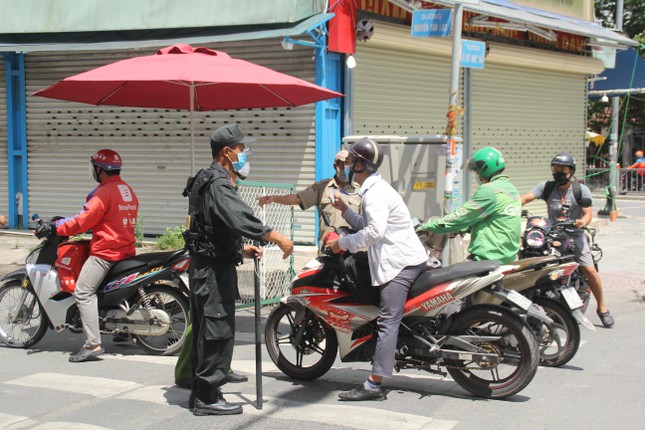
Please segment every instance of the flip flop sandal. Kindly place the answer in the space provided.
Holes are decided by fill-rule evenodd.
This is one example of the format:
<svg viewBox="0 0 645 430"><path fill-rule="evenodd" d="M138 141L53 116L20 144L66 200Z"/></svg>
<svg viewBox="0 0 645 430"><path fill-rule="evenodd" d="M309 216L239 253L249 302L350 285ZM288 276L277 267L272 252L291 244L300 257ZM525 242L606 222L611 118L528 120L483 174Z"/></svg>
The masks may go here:
<svg viewBox="0 0 645 430"><path fill-rule="evenodd" d="M611 315L609 311L607 311L603 313L600 312L596 312L601 321L604 327L609 328L613 326L614 324L614 319L612 315Z"/></svg>
<svg viewBox="0 0 645 430"><path fill-rule="evenodd" d="M70 362L79 362L92 361L99 360L98 356L104 353L106 351L102 347L96 350L93 350L83 347L79 352L70 356L69 359Z"/></svg>

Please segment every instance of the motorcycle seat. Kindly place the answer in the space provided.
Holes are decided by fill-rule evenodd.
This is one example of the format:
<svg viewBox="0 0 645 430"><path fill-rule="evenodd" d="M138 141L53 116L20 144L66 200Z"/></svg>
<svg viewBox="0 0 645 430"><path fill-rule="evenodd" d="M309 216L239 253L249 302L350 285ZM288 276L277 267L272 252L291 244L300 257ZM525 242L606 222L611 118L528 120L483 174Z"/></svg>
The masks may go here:
<svg viewBox="0 0 645 430"><path fill-rule="evenodd" d="M409 298L415 297L425 292L434 286L444 282L471 276L487 273L497 268L502 264L498 261L492 260L483 260L481 261L471 261L459 263L443 268L425 271L416 279L411 288L408 295Z"/></svg>
<svg viewBox="0 0 645 430"><path fill-rule="evenodd" d="M138 255L118 262L113 266L111 268L105 278L106 279L110 279L112 274L122 273L142 267L150 268L164 265L168 262L182 255L186 251L182 249L182 250L171 252L157 252Z"/></svg>

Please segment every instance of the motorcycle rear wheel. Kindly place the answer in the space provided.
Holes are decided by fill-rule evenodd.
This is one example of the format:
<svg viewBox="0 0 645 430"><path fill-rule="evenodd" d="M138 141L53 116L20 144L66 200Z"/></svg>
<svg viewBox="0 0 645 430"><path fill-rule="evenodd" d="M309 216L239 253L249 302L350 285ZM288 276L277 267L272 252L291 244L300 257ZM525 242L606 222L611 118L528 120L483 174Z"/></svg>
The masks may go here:
<svg viewBox="0 0 645 430"><path fill-rule="evenodd" d="M466 335L483 336L501 336L500 340L492 342L480 342L479 346L491 352L497 352L500 359L500 363L478 362L470 360L445 360L448 372L461 387L478 396L493 399L500 399L516 394L528 385L537 372L539 356L538 345L536 339L528 326L520 318L511 311L498 306L486 305L469 307L460 312L452 323L448 333L454 336ZM485 369L475 369L480 367Z"/></svg>
<svg viewBox="0 0 645 430"><path fill-rule="evenodd" d="M539 324L545 330L535 333L539 343L540 355L540 365L551 367L559 367L570 361L575 355L579 347L581 338L580 329L577 322L569 310L561 304L554 300L542 298L535 298L534 303L542 307L547 315L554 320L554 324Z"/></svg>
<svg viewBox="0 0 645 430"><path fill-rule="evenodd" d="M296 310L285 304L280 304L268 317L265 328L265 341L268 352L275 365L286 375L294 379L307 380L313 380L325 374L332 366L335 360L338 346L337 339L334 331L320 319L307 310L303 314L302 321L296 321ZM303 327L304 330L301 340L297 345L295 337Z"/></svg>
<svg viewBox="0 0 645 430"><path fill-rule="evenodd" d="M14 348L29 348L41 340L48 330L48 320L34 292L30 287L23 288L21 279L13 279L0 285L0 341L7 346Z"/></svg>
<svg viewBox="0 0 645 430"><path fill-rule="evenodd" d="M170 328L163 336L156 336L132 335L135 344L147 353L155 355L173 355L179 352L183 345L185 338L185 332L190 319L190 305L188 299L177 289L171 286L156 284L152 286L145 287L146 294L149 296L151 304L154 308L165 311L170 316Z"/></svg>

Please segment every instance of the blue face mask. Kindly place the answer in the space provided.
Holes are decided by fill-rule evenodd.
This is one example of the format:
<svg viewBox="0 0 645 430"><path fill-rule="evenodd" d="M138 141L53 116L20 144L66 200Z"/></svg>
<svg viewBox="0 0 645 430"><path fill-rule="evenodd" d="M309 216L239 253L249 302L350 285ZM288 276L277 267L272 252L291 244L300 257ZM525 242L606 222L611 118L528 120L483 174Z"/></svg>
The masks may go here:
<svg viewBox="0 0 645 430"><path fill-rule="evenodd" d="M238 154L238 161L234 162L232 162L234 171L236 173L240 171L244 166L247 163L248 159L247 154L244 152Z"/></svg>
<svg viewBox="0 0 645 430"><path fill-rule="evenodd" d="M341 181L345 182L349 182L350 175L350 171L349 167L345 166L343 170L339 171L337 174L338 179Z"/></svg>

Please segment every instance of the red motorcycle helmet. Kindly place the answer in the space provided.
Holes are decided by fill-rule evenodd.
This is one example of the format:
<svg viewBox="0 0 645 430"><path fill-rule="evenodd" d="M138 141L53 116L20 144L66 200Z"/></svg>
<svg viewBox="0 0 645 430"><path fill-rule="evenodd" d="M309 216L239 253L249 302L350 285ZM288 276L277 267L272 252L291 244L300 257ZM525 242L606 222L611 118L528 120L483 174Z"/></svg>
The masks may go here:
<svg viewBox="0 0 645 430"><path fill-rule="evenodd" d="M112 171L120 171L122 168L122 160L117 152L109 149L101 149L91 156L91 162L93 166L99 167L104 170L109 172Z"/></svg>

